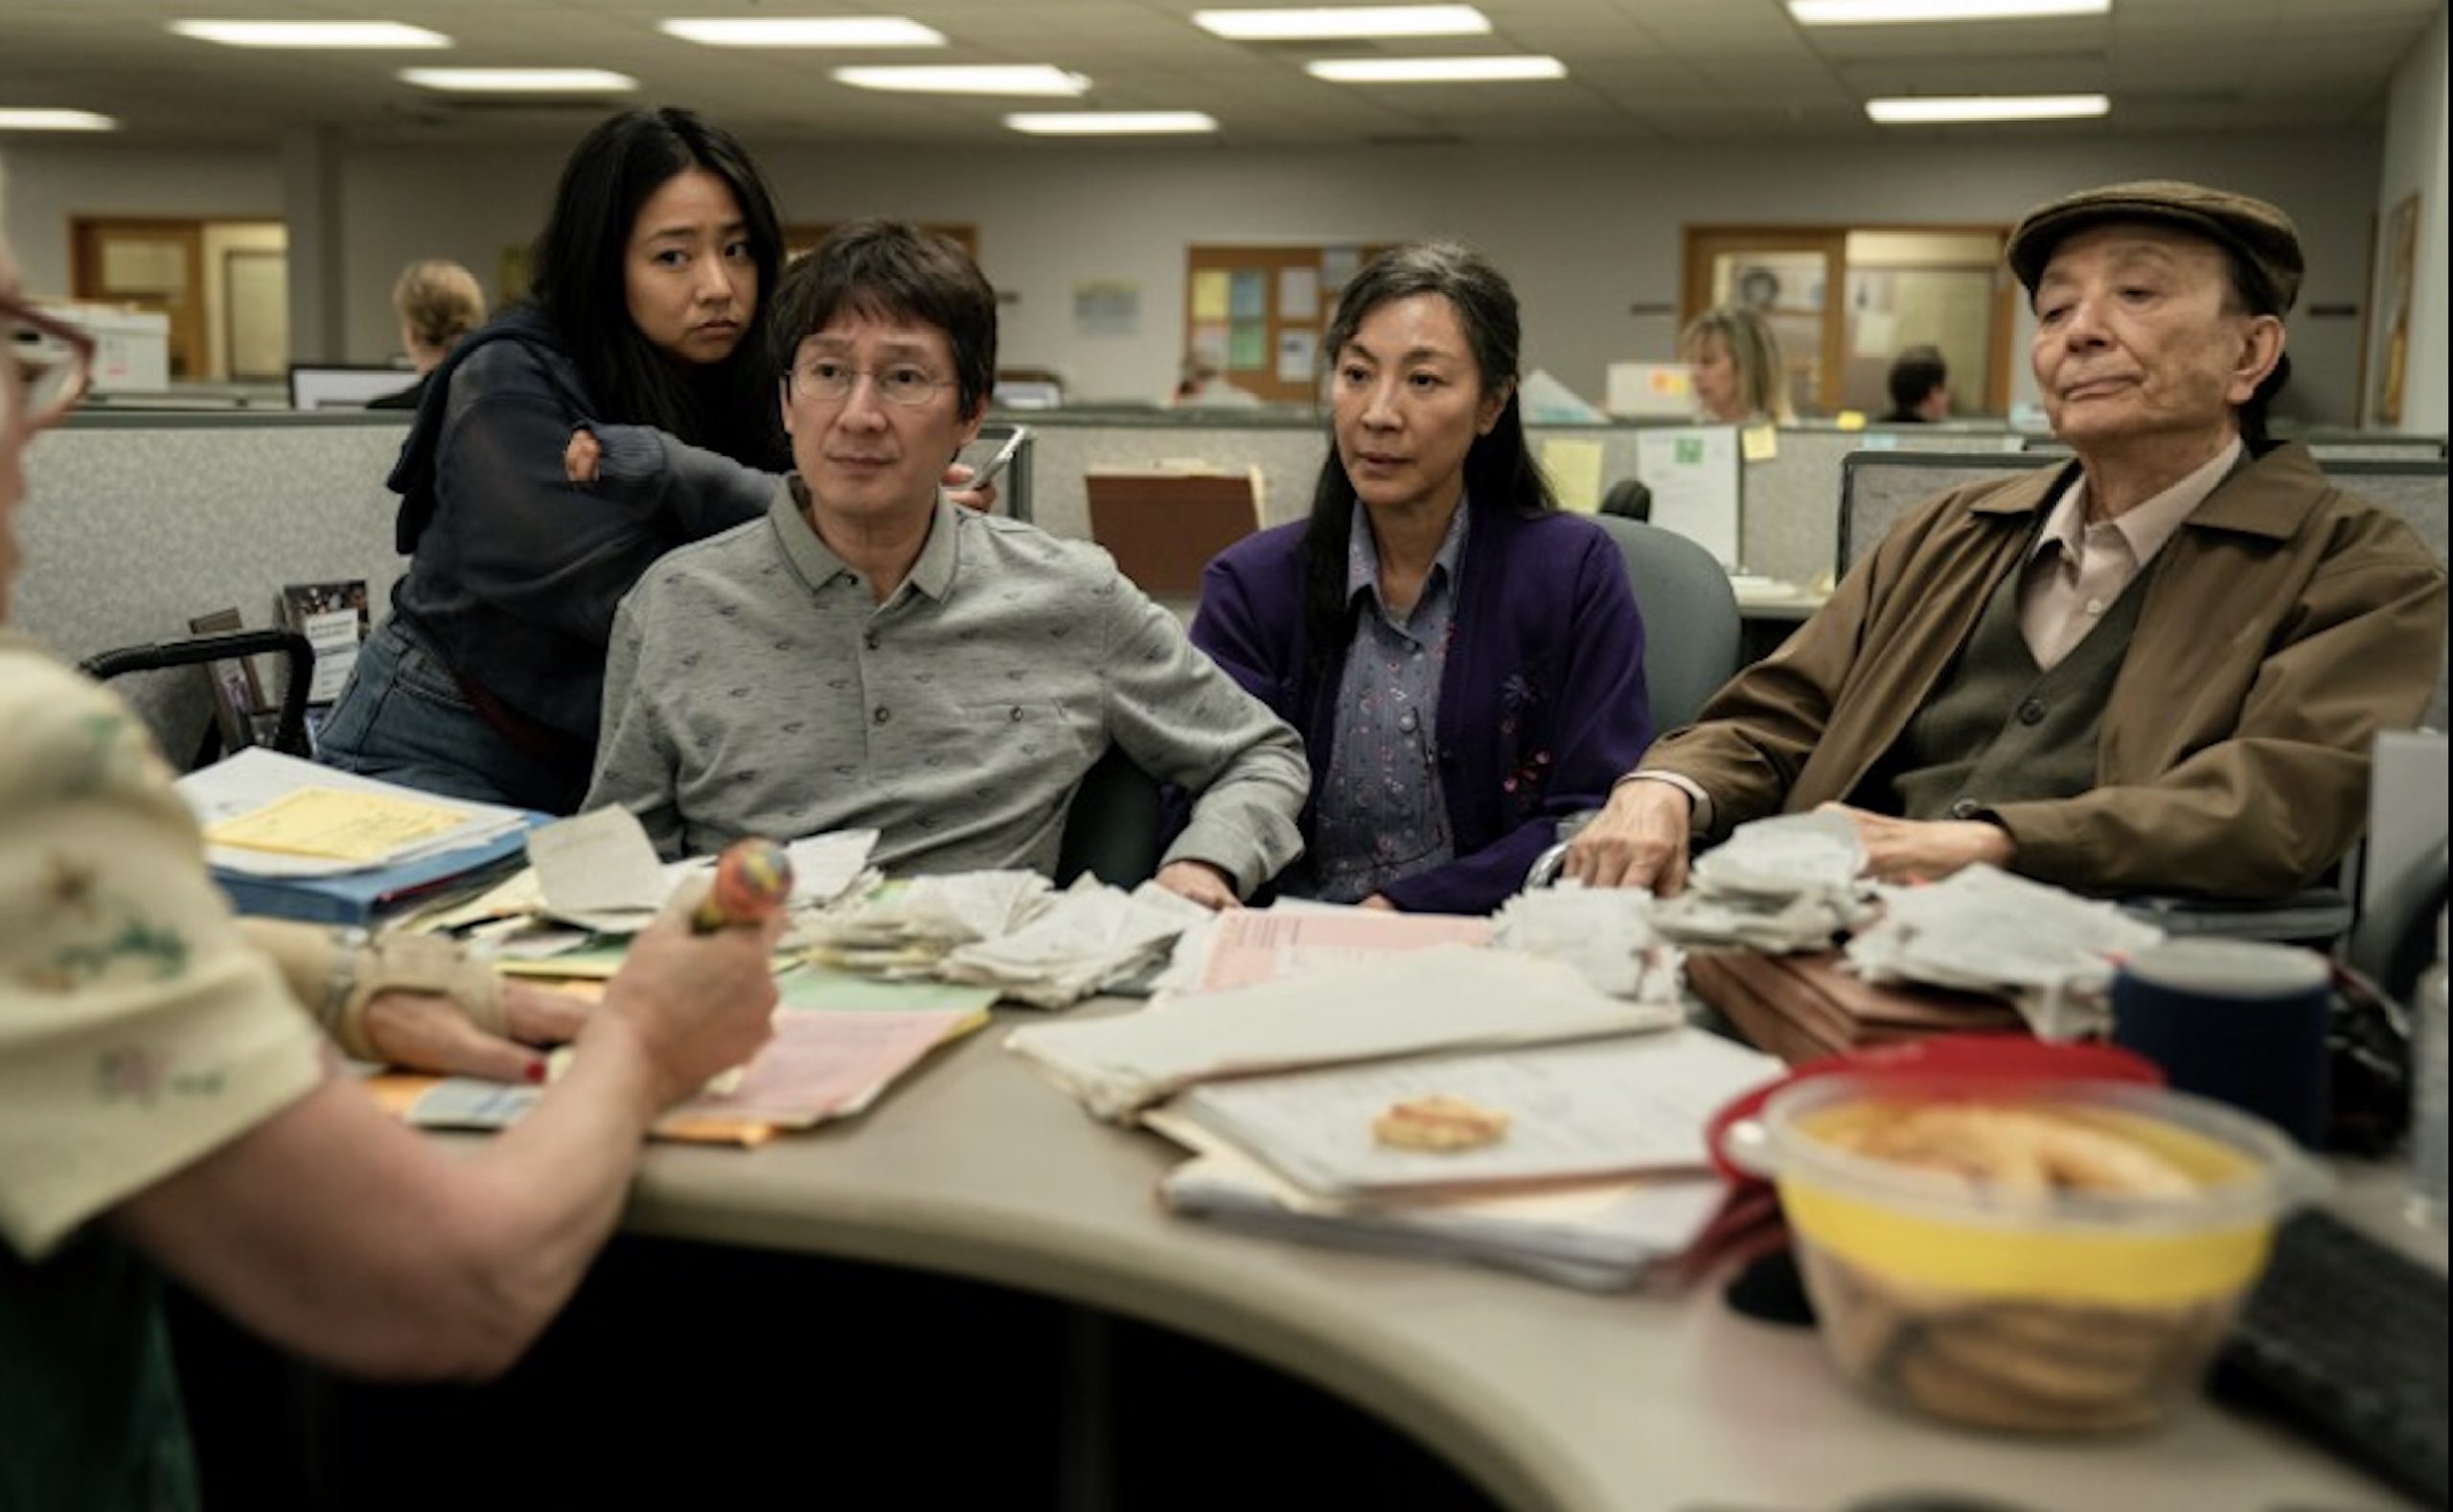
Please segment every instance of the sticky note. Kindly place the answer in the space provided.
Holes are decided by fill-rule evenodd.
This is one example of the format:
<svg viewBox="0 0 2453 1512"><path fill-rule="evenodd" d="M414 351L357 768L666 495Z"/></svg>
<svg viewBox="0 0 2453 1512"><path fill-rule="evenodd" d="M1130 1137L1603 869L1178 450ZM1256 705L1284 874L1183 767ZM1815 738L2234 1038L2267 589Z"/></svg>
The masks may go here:
<svg viewBox="0 0 2453 1512"><path fill-rule="evenodd" d="M1741 430L1739 439L1742 459L1749 462L1776 460L1779 452L1777 428L1770 424L1749 425Z"/></svg>

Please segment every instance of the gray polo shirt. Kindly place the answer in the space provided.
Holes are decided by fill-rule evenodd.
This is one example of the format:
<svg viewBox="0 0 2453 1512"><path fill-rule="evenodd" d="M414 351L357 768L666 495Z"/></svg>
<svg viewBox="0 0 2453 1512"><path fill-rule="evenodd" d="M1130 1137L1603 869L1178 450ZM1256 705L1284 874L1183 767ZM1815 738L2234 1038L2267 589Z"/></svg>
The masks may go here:
<svg viewBox="0 0 2453 1512"><path fill-rule="evenodd" d="M795 477L782 484L767 516L663 557L620 605L609 647L602 738L587 808L617 801L633 810L664 855L706 854L745 834L785 839L842 828L879 828L878 864L901 874L1056 864L1066 812L1081 777L1112 742L1151 775L1197 793L1190 823L1165 859L1210 861L1248 892L1300 854L1297 819L1309 774L1297 734L1191 647L1179 621L1126 582L1103 550L939 501L928 539L905 583L880 607L868 583L824 546L803 513L804 495Z"/></svg>

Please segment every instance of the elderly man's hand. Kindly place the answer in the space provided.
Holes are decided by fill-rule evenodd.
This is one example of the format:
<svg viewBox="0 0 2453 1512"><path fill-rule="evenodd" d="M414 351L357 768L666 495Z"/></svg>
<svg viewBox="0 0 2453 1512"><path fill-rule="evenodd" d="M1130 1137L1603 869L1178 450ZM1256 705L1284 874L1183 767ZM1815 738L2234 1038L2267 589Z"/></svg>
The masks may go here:
<svg viewBox="0 0 2453 1512"><path fill-rule="evenodd" d="M1593 886L1648 886L1660 897L1673 896L1683 890L1688 867L1692 801L1685 791L1666 782L1632 779L1616 786L1601 813L1570 842L1565 862L1565 874Z"/></svg>
<svg viewBox="0 0 2453 1512"><path fill-rule="evenodd" d="M378 993L363 1010L366 1032L388 1064L411 1069L512 1082L543 1080L544 1064L536 1047L559 1044L577 1036L590 1005L576 995L505 981L502 999L510 1038L496 1036L477 1026L452 998L444 995L395 989Z"/></svg>
<svg viewBox="0 0 2453 1512"><path fill-rule="evenodd" d="M1153 880L1160 886L1213 911L1241 906L1232 881L1220 869L1202 861L1184 860L1170 863L1160 868Z"/></svg>
<svg viewBox="0 0 2453 1512"><path fill-rule="evenodd" d="M1868 875L1884 882L1937 881L1972 864L1983 863L2006 868L2015 855L2016 845L2006 830L1984 820L1917 821L1886 816L1840 804L1824 804L1822 810L1846 815L1854 824L1868 853Z"/></svg>

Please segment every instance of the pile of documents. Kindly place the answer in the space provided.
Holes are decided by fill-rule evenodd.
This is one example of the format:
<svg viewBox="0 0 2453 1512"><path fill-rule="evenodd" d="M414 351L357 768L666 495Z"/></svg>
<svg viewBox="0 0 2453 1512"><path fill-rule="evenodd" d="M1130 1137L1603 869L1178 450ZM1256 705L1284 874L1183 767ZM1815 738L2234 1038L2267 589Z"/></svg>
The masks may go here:
<svg viewBox="0 0 2453 1512"><path fill-rule="evenodd" d="M1987 866L1972 866L1939 882L1914 887L1881 887L1881 919L1850 938L1845 954L1852 970L1871 982L1908 982L1991 994L2010 999L2039 1038L2067 1039L2099 1031L2108 1023L2109 989L2120 959L2162 942L2163 932L2125 914L2113 903L2087 899Z"/></svg>
<svg viewBox="0 0 2453 1512"><path fill-rule="evenodd" d="M1676 996L1677 952L1652 936L1640 894L1566 891L1515 903L1495 922L1305 905L1230 913L1186 932L1160 996L1139 1013L1084 1022L1023 1025L1005 1043L1099 1117L1151 1128L1194 1152L1160 1186L1170 1210L1265 1235L1500 1266L1578 1287L1608 1291L1638 1285L1689 1247L1716 1208L1722 1185L1706 1168L1703 1126L1721 1103L1778 1074L1777 1061L1685 1027ZM1394 1111L1452 1101L1486 1115L1498 1132L1470 1147L1428 1148L1389 1140L1385 1126Z"/></svg>
<svg viewBox="0 0 2453 1512"><path fill-rule="evenodd" d="M1858 878L1867 860L1853 823L1843 814L1815 813L1771 818L1739 826L1727 842L1696 859L1685 892L1655 905L1651 924L1664 937L1689 947L1734 947L1775 951L1821 950L1866 914Z"/></svg>
<svg viewBox="0 0 2453 1512"><path fill-rule="evenodd" d="M527 831L540 816L507 807L445 798L323 767L263 747L251 747L178 780L176 787L204 834L209 866L239 912L334 924L370 924L442 891L466 885L517 858Z"/></svg>
<svg viewBox="0 0 2453 1512"><path fill-rule="evenodd" d="M1163 960L1186 928L1209 917L1205 910L1150 882L1129 895L1086 874L1061 894L1037 872L998 871L919 878L863 890L799 922L789 939L818 962L891 979L933 979L997 987L1008 1000L1057 1009L1148 973Z"/></svg>

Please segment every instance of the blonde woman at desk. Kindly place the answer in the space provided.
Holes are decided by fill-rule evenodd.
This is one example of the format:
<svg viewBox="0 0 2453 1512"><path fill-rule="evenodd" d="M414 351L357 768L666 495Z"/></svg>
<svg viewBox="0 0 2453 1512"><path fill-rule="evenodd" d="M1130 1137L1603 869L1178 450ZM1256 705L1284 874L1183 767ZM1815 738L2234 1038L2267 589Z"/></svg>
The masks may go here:
<svg viewBox="0 0 2453 1512"><path fill-rule="evenodd" d="M408 387L367 402L370 409L416 410L421 404L430 377L461 339L483 325L488 311L484 295L475 276L466 267L450 260L431 259L409 263L396 283L392 302L400 324L401 346L417 378Z"/></svg>
<svg viewBox="0 0 2453 1512"><path fill-rule="evenodd" d="M1790 397L1787 370L1777 338L1765 316L1750 307L1733 305L1718 307L1694 319L1680 335L1680 351L1689 364L1700 422L1710 424L1792 424L1798 419Z"/></svg>
<svg viewBox="0 0 2453 1512"><path fill-rule="evenodd" d="M695 933L677 913L642 935L601 1005L586 1015L572 1070L521 1124L473 1155L448 1156L394 1121L332 1063L278 965L242 936L205 870L198 835L140 720L117 699L32 646L0 630L0 1505L49 1508L193 1507L197 1494L159 1304L162 1271L275 1344L340 1372L385 1377L472 1377L505 1369L561 1308L614 1226L649 1123L665 1108L759 1048L776 997L767 963L773 928ZM73 406L92 363L91 341L28 309L0 238L0 340L11 353L65 351L51 366L0 365L0 623L18 564L10 525L26 491L22 455L35 435Z"/></svg>
<svg viewBox="0 0 2453 1512"><path fill-rule="evenodd" d="M1481 255L1453 243L1416 243L1384 254L1345 286L1327 333L1333 442L1320 472L1309 519L1250 536L1208 563L1191 638L1248 690L1303 733L1312 790L1299 820L1307 852L1284 886L1330 901L1419 911L1485 913L1517 890L1561 817L1600 797L1650 736L1640 622L1617 547L1593 521L1561 513L1528 449L1517 393L1521 317L1512 288Z"/></svg>

